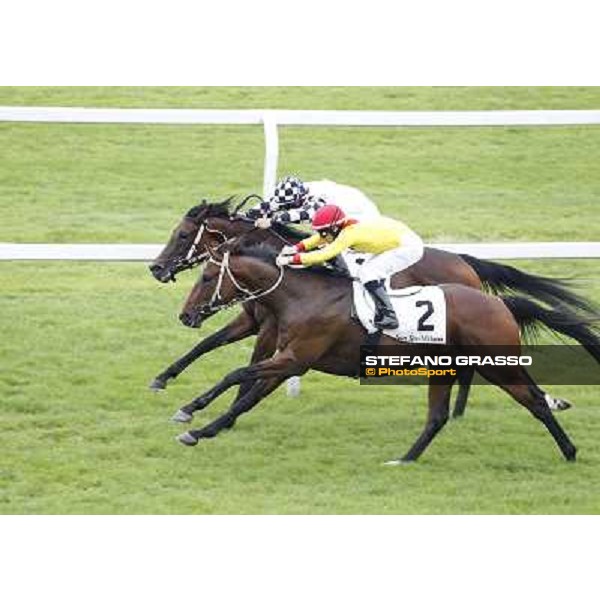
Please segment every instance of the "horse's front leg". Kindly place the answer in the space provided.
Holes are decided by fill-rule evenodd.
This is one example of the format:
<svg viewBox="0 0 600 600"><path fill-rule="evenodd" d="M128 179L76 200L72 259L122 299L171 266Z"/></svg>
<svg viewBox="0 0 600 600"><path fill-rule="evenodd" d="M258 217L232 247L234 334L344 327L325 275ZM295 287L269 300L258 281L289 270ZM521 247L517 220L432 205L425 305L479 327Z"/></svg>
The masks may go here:
<svg viewBox="0 0 600 600"><path fill-rule="evenodd" d="M258 326L253 317L244 310L241 314L230 323L223 328L204 339L189 352L174 363L156 377L149 386L151 390L158 391L165 389L170 379L174 379L190 365L201 356L217 348L239 341L257 333Z"/></svg>
<svg viewBox="0 0 600 600"><path fill-rule="evenodd" d="M276 347L277 337L277 331L276 322L272 319L268 319L263 322L260 329L253 352L250 363L252 365L271 357L274 353ZM241 383L239 387L238 392L231 406L232 407L244 397L256 383L250 380ZM234 426L233 420L228 427Z"/></svg>
<svg viewBox="0 0 600 600"><path fill-rule="evenodd" d="M253 382L252 386L246 394L240 398L230 407L228 411L206 426L201 429L188 431L177 436L177 440L183 444L189 446L195 446L200 439L214 437L224 429L231 428L237 419L242 413L250 411L254 407L264 398L279 386L286 378L281 376Z"/></svg>
<svg viewBox="0 0 600 600"><path fill-rule="evenodd" d="M219 396L233 386L246 382L253 382L259 379L266 379L274 377L283 377L287 378L296 375L302 375L308 368L297 362L291 352L284 351L271 358L259 362L255 364L232 371L220 382L210 390L187 405L183 406L171 419L176 422L187 422L191 421L193 413L206 407Z"/></svg>

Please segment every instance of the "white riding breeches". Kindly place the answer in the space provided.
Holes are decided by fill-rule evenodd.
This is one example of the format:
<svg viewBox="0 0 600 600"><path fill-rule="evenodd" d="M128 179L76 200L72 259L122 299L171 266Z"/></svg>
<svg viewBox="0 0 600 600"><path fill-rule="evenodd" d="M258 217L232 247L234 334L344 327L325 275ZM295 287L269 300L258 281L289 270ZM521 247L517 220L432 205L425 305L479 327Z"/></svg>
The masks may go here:
<svg viewBox="0 0 600 600"><path fill-rule="evenodd" d="M402 236L402 245L398 247L380 254L374 255L363 264L358 272L358 276L362 284L374 281L384 280L390 277L394 274L407 268L418 262L422 258L424 251L424 244L420 237L414 232L408 232Z"/></svg>

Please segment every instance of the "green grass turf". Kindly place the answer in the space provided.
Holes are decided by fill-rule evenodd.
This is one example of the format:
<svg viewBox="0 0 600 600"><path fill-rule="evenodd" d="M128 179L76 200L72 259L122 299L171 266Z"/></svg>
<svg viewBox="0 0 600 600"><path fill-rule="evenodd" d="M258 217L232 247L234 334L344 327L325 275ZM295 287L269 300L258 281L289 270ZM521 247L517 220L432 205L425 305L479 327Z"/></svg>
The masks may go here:
<svg viewBox="0 0 600 600"><path fill-rule="evenodd" d="M242 109L274 108L279 109L394 110L523 110L546 109L597 109L599 105L600 88L596 87L342 87L7 87L0 88L0 105L48 106L131 107L173 108Z"/></svg>
<svg viewBox="0 0 600 600"><path fill-rule="evenodd" d="M425 415L425 389L361 388L355 382L314 374L305 377L301 399L288 399L280 389L229 432L190 451L172 441L179 428L167 422L170 414L250 356L252 340L209 354L162 395L152 395L145 386L165 365L233 315L219 315L200 333L181 327L175 318L194 276L182 276L177 286L162 286L151 280L142 264L23 263L0 263L0 434L0 513L597 513L600 509L598 478L600 408L593 388L571 386L549 390L572 400L576 407L559 418L581 451L577 465L564 464L547 432L504 394L486 387L476 389L466 419L450 425L416 466L385 469L381 463L404 452L419 432ZM282 129L280 172L294 171L307 178L326 177L363 188L387 213L403 218L431 241L599 240L600 127L534 129ZM259 127L143 127L0 124L0 242L161 242L186 208L199 199L260 190L262 174L262 133ZM598 88L414 89L267 89L1 88L0 104L246 108L253 107L382 109L599 108ZM572 275L583 281L586 295L600 301L600 266L597 261L531 261L515 263L530 271L558 276ZM233 394L226 395L197 418L200 425L224 409Z"/></svg>
<svg viewBox="0 0 600 600"><path fill-rule="evenodd" d="M160 286L147 276L142 264L0 264L3 287L0 304L3 326L0 390L3 450L0 454L0 513L330 513L597 513L600 509L600 484L596 475L600 458L600 404L594 387L554 386L550 390L573 401L576 407L559 418L580 449L578 464L566 464L545 429L501 391L478 386L464 420L450 424L416 465L405 468L384 467L381 463L406 451L420 431L426 412L425 388L360 387L357 382L314 373L304 378L302 397L291 400L280 389L237 423L236 429L188 450L172 439L182 428L167 422L172 413L231 369L248 361L252 340L213 352L188 370L164 394L154 395L145 386L167 363L192 345L200 335L213 331L234 315L230 312L214 319L200 333L178 325L175 317L192 277L185 277L177 286ZM599 265L588 261L518 263L524 268L554 275L566 272L593 280L586 295L600 301ZM232 396L231 392L196 418L199 425L224 410Z"/></svg>

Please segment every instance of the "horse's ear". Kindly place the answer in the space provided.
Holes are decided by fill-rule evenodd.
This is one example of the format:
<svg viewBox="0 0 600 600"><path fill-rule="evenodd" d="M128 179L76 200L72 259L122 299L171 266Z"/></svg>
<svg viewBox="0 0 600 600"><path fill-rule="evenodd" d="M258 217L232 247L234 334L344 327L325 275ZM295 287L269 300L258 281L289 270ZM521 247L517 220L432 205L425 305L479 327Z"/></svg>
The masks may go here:
<svg viewBox="0 0 600 600"><path fill-rule="evenodd" d="M199 205L198 204L194 206L186 213L186 217L193 219L196 219L199 215L205 208L207 206L207 202L204 198Z"/></svg>

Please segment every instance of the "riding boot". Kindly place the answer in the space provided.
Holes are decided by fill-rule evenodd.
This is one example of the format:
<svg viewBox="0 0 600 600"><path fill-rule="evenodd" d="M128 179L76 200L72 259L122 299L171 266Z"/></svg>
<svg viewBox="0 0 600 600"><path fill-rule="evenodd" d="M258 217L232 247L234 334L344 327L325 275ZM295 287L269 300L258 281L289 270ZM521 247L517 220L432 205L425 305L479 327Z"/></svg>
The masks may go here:
<svg viewBox="0 0 600 600"><path fill-rule="evenodd" d="M385 282L381 280L379 281L371 281L364 284L364 286L371 295L375 303L376 314L374 321L374 325L381 330L392 330L398 328L399 325L397 317L389 299L385 286Z"/></svg>

